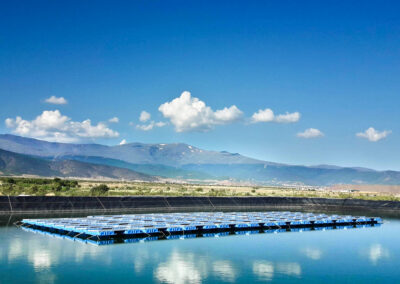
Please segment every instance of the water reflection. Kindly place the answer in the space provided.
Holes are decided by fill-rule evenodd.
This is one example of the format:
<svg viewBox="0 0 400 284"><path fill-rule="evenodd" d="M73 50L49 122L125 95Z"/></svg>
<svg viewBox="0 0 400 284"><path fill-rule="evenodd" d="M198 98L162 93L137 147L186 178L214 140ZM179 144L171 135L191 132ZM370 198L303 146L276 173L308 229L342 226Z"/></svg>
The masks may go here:
<svg viewBox="0 0 400 284"><path fill-rule="evenodd" d="M162 256L159 251L152 251L145 245L147 244L137 244L137 247L135 247L135 252L129 257L134 259L133 260L134 272L137 274L145 272L146 267L152 267L154 263L160 262L162 260Z"/></svg>
<svg viewBox="0 0 400 284"><path fill-rule="evenodd" d="M142 272L148 261L149 261L150 257L149 251L143 248L139 249L138 249L137 253L134 256L134 270L137 274L138 273Z"/></svg>
<svg viewBox="0 0 400 284"><path fill-rule="evenodd" d="M167 261L160 264L157 268L155 272L155 276L158 280L162 282L179 284L184 283L201 283L203 279L207 277L208 273L207 262L205 259L197 257L193 253L186 254L182 254L177 251L173 251Z"/></svg>
<svg viewBox="0 0 400 284"><path fill-rule="evenodd" d="M293 262L290 262L286 263L277 263L275 267L276 267L276 271L279 273L285 274L289 276L295 276L299 277L301 274L301 267L299 263Z"/></svg>
<svg viewBox="0 0 400 284"><path fill-rule="evenodd" d="M53 253L49 247L47 242L36 241L33 239L29 239L24 241L19 238L13 239L7 239L3 241L8 241L8 249L7 256L8 264L19 263L23 261L27 261L36 273L35 274L35 282L42 283L55 283L57 278L56 274L55 274L50 270L53 266L57 265L59 257L57 253ZM56 247L52 248L56 251Z"/></svg>
<svg viewBox="0 0 400 284"><path fill-rule="evenodd" d="M154 273L157 280L164 283L202 283L211 274L216 277L219 281L228 282L235 282L238 276L238 272L231 261L227 260L217 260L213 261L207 254L197 254L182 252L178 250L174 250L169 256L166 261L159 264Z"/></svg>
<svg viewBox="0 0 400 284"><path fill-rule="evenodd" d="M31 263L32 263L34 268L37 269L47 268L51 267L52 263L51 257L50 256L50 252L46 250L42 251L34 251L28 255L28 258Z"/></svg>
<svg viewBox="0 0 400 284"><path fill-rule="evenodd" d="M96 246L66 239L60 239L47 235L36 234L15 228L0 231L0 265L2 272L1 283L70 283L74 282L103 283L107 281L115 282L152 283L252 283L258 281L319 283L322 276L331 275L332 282L326 277L328 283L343 282L368 283L371 279L377 282L396 283L400 275L398 264L400 260L400 244L396 238L400 233L400 222L396 221L382 227L365 230L333 230L322 232L313 231L301 233L258 234L246 236L239 235L214 238L197 238L181 240L171 240L104 246ZM3 270L7 273L5 282Z"/></svg>
<svg viewBox="0 0 400 284"><path fill-rule="evenodd" d="M56 283L57 278L56 274L49 272L47 273L42 273L37 276L37 282L40 283Z"/></svg>
<svg viewBox="0 0 400 284"><path fill-rule="evenodd" d="M65 258L75 263L81 263L90 260L98 260L97 255L99 254L99 250L95 247L75 242L69 242L65 240L58 240L45 236L35 234L31 235L24 232L20 235L6 237L2 239L3 243L2 250L6 249L3 254L4 254L7 260L7 265L12 267L14 265L28 264L34 272L34 278L30 279L26 279L22 282L51 283L59 282L57 280L57 274L53 271ZM110 262L110 258L103 258L103 262ZM26 269L23 273L27 273ZM0 282L3 283L1 278ZM5 235L3 231L3 237Z"/></svg>
<svg viewBox="0 0 400 284"><path fill-rule="evenodd" d="M301 252L307 257L313 260L320 260L322 255L322 250L318 249L318 248L307 247L301 250Z"/></svg>
<svg viewBox="0 0 400 284"><path fill-rule="evenodd" d="M289 276L293 276L300 277L302 272L300 264L295 262L278 262L276 263L269 261L258 260L253 262L253 273L258 276L261 280L268 281L272 280L275 274L284 274Z"/></svg>
<svg viewBox="0 0 400 284"><path fill-rule="evenodd" d="M225 260L223 261L217 261L213 262L213 271L216 276L221 280L225 282L235 282L236 279L238 275L238 271L234 268L233 262Z"/></svg>
<svg viewBox="0 0 400 284"><path fill-rule="evenodd" d="M9 262L12 261L22 255L23 251L22 241L18 239L14 239L9 245L8 256L8 260Z"/></svg>
<svg viewBox="0 0 400 284"><path fill-rule="evenodd" d="M388 258L390 257L389 251L380 244L373 244L369 249L368 251L368 255L369 259L373 265L377 265L378 262L383 259Z"/></svg>
<svg viewBox="0 0 400 284"><path fill-rule="evenodd" d="M272 279L274 275L274 266L272 262L262 261L255 261L253 264L253 273L261 279L261 280L268 281L272 280Z"/></svg>

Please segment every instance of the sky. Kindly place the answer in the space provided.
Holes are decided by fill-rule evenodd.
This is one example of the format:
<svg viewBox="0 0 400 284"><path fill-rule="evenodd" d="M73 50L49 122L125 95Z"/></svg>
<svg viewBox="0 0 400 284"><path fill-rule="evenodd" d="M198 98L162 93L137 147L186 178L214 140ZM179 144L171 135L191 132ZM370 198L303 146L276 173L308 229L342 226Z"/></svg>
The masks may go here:
<svg viewBox="0 0 400 284"><path fill-rule="evenodd" d="M0 1L0 132L53 141L115 145L132 142L155 143L183 142L203 149L233 152L264 160L283 163L311 165L326 164L400 170L400 22L399 1L119 1Z"/></svg>

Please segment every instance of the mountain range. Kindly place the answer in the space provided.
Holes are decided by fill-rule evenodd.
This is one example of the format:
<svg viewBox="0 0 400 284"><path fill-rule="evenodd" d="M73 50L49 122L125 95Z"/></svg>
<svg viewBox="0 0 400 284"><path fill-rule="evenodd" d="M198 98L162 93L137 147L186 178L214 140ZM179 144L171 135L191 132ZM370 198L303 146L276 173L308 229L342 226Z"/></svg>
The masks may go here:
<svg viewBox="0 0 400 284"><path fill-rule="evenodd" d="M7 175L32 175L46 177L68 177L83 178L100 179L104 178L119 179L146 181L157 181L156 177L133 171L128 169L115 167L104 165L86 163L73 160L67 160L51 161L26 155L11 152L0 149L0 174Z"/></svg>
<svg viewBox="0 0 400 284"><path fill-rule="evenodd" d="M348 184L400 184L400 172L392 171L377 171L370 169L356 167L352 168L326 165L313 166L291 165L269 162L251 158L235 153L212 151L202 149L182 143L162 144L154 144L132 143L123 145L111 146L96 144L74 144L50 142L6 134L2 134L0 139L0 171L4 174L32 174L43 176L106 178L153 181L162 178L170 178L190 181L223 180L230 180L234 182L251 182L257 184L296 184L319 185Z"/></svg>

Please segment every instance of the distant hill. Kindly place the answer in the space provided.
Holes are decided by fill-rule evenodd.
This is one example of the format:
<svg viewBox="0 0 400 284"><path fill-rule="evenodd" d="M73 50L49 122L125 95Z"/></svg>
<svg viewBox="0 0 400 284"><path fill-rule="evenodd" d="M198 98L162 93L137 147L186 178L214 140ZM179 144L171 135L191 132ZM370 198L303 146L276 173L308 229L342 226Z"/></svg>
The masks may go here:
<svg viewBox="0 0 400 284"><path fill-rule="evenodd" d="M58 143L50 142L10 135L0 135L0 148L6 150L13 152L44 157L75 156L88 156L108 158L120 160L134 164L158 164L176 167L186 164L243 164L266 163L261 161L243 156L239 154L234 154L226 152L209 151L200 149L183 143L163 144L154 144L132 143L123 145L109 146L94 144L80 144Z"/></svg>
<svg viewBox="0 0 400 284"><path fill-rule="evenodd" d="M101 178L120 179L131 180L152 181L156 181L158 178L123 168L114 167L103 165L93 164L70 160L50 161L26 155L11 152L0 149L0 173L4 175L34 175L46 177L67 177L90 178Z"/></svg>
<svg viewBox="0 0 400 284"><path fill-rule="evenodd" d="M49 167L47 175L52 175L51 171L57 170L54 165L65 163L65 167L72 171L74 166L78 167L82 164L72 165L72 161L89 163L92 167L101 165L134 171L136 173L188 180L230 179L234 181L247 181L262 184L271 184L275 185L286 184L326 185L343 184L378 184L395 185L400 184L400 172L392 171L379 171L358 167L351 168L329 165L309 166L281 164L254 159L234 153L203 150L193 146L181 143L165 144L153 144L133 143L124 145L110 146L95 144L80 144L54 143L11 135L0 135L0 148L5 150L22 154L40 157L50 163L54 163L53 167ZM24 170L32 170L25 166ZM45 175L45 168L42 168Z"/></svg>
<svg viewBox="0 0 400 284"><path fill-rule="evenodd" d="M225 165L213 164L191 165L183 165L183 169L199 171L217 176L225 176L234 177L240 180L248 180L256 183L271 184L302 184L318 186L321 185L347 184L380 184L393 185L400 184L400 172L392 171L378 171L353 168L342 168L340 167L332 169L324 167L322 168L302 166L249 164L241 165L235 164Z"/></svg>
<svg viewBox="0 0 400 284"><path fill-rule="evenodd" d="M149 175L158 176L166 178L183 179L210 180L215 179L219 179L215 176L204 172L193 170L185 169L169 166L157 164L134 164L130 163L120 160L108 158L89 156L58 156L60 157L50 159L63 160L75 160L88 163L105 165L122 168L126 168L131 170Z"/></svg>

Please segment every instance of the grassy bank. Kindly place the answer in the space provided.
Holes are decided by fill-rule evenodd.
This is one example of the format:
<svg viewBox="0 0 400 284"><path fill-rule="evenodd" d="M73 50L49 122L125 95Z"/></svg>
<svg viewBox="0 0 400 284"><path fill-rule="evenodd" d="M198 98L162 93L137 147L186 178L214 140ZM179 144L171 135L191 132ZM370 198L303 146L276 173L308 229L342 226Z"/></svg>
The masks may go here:
<svg viewBox="0 0 400 284"><path fill-rule="evenodd" d="M56 179L26 178L2 177L0 180L0 194L5 195L68 196L264 196L287 197L310 197L333 198L350 198L372 200L385 200L400 201L400 197L390 193L368 192L356 191L358 192L343 192L335 190L323 189L325 190L306 189L300 190L291 188L279 187L257 186L234 186L212 185L179 184L177 183L152 183L130 182L114 182L73 180L54 178Z"/></svg>

